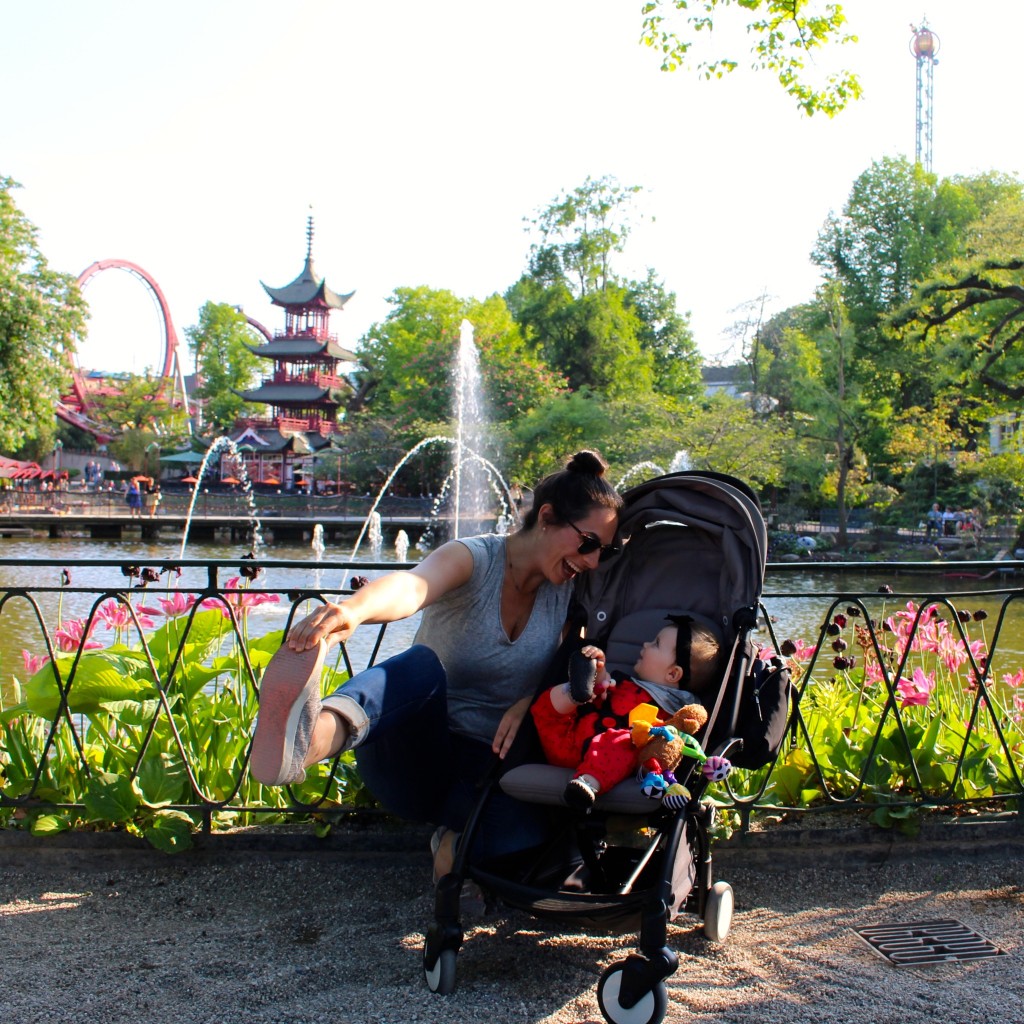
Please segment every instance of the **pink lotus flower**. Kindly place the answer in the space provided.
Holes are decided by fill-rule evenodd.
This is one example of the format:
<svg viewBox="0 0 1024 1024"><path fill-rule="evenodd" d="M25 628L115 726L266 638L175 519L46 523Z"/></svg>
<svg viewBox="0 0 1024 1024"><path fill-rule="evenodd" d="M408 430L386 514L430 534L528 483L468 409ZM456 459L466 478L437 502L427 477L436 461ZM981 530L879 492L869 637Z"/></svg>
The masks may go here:
<svg viewBox="0 0 1024 1024"><path fill-rule="evenodd" d="M1014 674L1004 674L1001 681L1008 686L1016 688L1024 684L1024 667ZM1022 700L1020 696L1015 696L1014 701Z"/></svg>
<svg viewBox="0 0 1024 1024"><path fill-rule="evenodd" d="M34 655L23 649L21 653L23 658L27 675L33 676L50 660L48 655Z"/></svg>
<svg viewBox="0 0 1024 1024"><path fill-rule="evenodd" d="M63 626L55 631L54 637L60 650L66 652L75 652L81 649L87 650L102 648L102 644L91 639L91 635L96 625L96 619L92 621L88 633L86 633L83 620L67 620Z"/></svg>
<svg viewBox="0 0 1024 1024"><path fill-rule="evenodd" d="M926 675L922 669L918 667L914 670L911 680L901 678L897 685L897 690L901 699L901 707L916 706L926 706L929 702L930 695L935 686L935 679L934 674Z"/></svg>
<svg viewBox="0 0 1024 1024"><path fill-rule="evenodd" d="M263 591L239 588L240 577L234 577L227 580L224 588L228 593L223 594L221 598L208 598L201 603L200 608L214 608L219 609L224 617L231 617L227 605L233 606L237 613L246 614L250 608L267 603L278 603L280 599L279 595L267 593Z"/></svg>
<svg viewBox="0 0 1024 1024"><path fill-rule="evenodd" d="M881 665L873 656L865 661L864 680L866 684L875 685L883 681L884 677Z"/></svg>
<svg viewBox="0 0 1024 1024"><path fill-rule="evenodd" d="M780 646L780 651L782 655L797 663L809 661L816 653L817 647L806 643L801 639L786 639ZM772 648L766 647L759 655L763 660L767 660L775 654Z"/></svg>
<svg viewBox="0 0 1024 1024"><path fill-rule="evenodd" d="M174 591L172 597L168 598L157 598L164 614L169 617L182 615L188 612L196 602L196 596L179 591Z"/></svg>
<svg viewBox="0 0 1024 1024"><path fill-rule="evenodd" d="M134 622L130 608L126 603L111 598L98 607L96 615L109 629L120 630L133 626ZM135 609L137 621L141 628L153 628L155 624L153 619L148 616L152 614L162 614L159 610L151 609L141 605Z"/></svg>
<svg viewBox="0 0 1024 1024"><path fill-rule="evenodd" d="M945 629L938 637L935 647L935 651L951 673L955 673L968 659L963 643Z"/></svg>

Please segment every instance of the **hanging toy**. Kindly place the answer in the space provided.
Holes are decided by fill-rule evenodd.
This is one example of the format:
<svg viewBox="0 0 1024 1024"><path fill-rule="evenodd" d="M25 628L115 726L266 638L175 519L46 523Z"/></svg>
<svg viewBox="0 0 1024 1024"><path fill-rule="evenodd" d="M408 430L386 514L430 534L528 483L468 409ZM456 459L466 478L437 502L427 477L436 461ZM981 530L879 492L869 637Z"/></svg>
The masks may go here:
<svg viewBox="0 0 1024 1024"><path fill-rule="evenodd" d="M644 710L635 719L631 716L634 743L640 747L638 778L642 794L653 800L662 800L670 794L673 802L666 805L674 809L685 804L689 797L688 791L678 783L673 772L684 758L689 757L703 764L707 758L693 734L707 722L707 712L700 703L686 706L665 722L659 722L656 717L657 709L650 705L640 705Z"/></svg>
<svg viewBox="0 0 1024 1024"><path fill-rule="evenodd" d="M702 770L705 777L713 782L720 782L725 780L731 772L732 768L731 762L725 758L717 755L713 755L706 758L703 765Z"/></svg>

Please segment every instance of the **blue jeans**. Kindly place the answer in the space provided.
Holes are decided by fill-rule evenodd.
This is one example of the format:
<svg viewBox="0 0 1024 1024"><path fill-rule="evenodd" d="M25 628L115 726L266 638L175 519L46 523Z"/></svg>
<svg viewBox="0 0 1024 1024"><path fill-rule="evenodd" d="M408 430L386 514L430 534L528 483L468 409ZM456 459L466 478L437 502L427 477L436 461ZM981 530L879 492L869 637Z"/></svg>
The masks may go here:
<svg viewBox="0 0 1024 1024"><path fill-rule="evenodd" d="M435 653L425 645L416 645L351 677L336 693L357 701L369 720L368 729L356 751L356 762L364 784L388 812L406 820L427 822L462 831L480 795L480 785L496 760L488 744L453 732L447 719L446 673ZM547 833L547 817L543 809L522 803L496 790L485 809L473 848L474 859L500 855L542 843Z"/></svg>

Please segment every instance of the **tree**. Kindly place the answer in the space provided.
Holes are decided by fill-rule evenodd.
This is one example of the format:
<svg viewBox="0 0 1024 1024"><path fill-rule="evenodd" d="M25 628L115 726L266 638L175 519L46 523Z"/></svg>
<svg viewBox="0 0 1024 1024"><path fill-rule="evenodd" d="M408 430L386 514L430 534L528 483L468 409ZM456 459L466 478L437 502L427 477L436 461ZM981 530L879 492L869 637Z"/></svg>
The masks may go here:
<svg viewBox="0 0 1024 1024"><path fill-rule="evenodd" d="M819 235L812 257L828 277L841 285L843 306L857 336L857 358L849 367L878 413L888 408L894 415L913 407L933 407L942 376L936 375L914 336L889 329L889 318L912 298L918 285L963 252L980 211L996 202L1005 189L991 176L940 180L904 158L885 158L872 164L854 183L841 217L831 217ZM884 429L864 439L868 456L876 469L886 464Z"/></svg>
<svg viewBox="0 0 1024 1024"><path fill-rule="evenodd" d="M976 223L970 226L960 253L937 268L933 276L922 284L912 301L889 320L894 333L910 325L921 328L917 337L919 358L926 360L943 387L981 399L993 414L1005 407L1016 413L1024 393L1024 263L1019 245L1024 229L1024 199L1020 183L1013 183Z"/></svg>
<svg viewBox="0 0 1024 1024"><path fill-rule="evenodd" d="M675 293L667 291L652 269L648 269L647 276L643 281L630 283L626 290L626 306L636 314L639 321L637 338L642 352L650 355L653 362L653 384L655 392L680 398L694 398L700 396L702 387L701 369L702 359L690 329L688 317L679 313Z"/></svg>
<svg viewBox="0 0 1024 1024"><path fill-rule="evenodd" d="M555 395L525 416L511 424L506 449L510 462L515 468L514 476L526 481L538 480L563 462L567 456L584 447L600 449L608 459L608 441L616 428L609 413L608 405L586 389Z"/></svg>
<svg viewBox="0 0 1024 1024"><path fill-rule="evenodd" d="M359 385L370 394L367 410L372 417L387 417L402 428L418 421L443 425L453 420L453 379L462 321L467 318L474 327L474 339L479 355L482 383L491 417L499 422L519 416L564 386L564 380L552 372L529 349L504 300L496 294L482 301L461 299L449 291L418 287L397 287L388 301L393 307L382 323L373 325L358 345L363 368L356 374Z"/></svg>
<svg viewBox="0 0 1024 1024"><path fill-rule="evenodd" d="M151 375L139 376L126 374L107 379L103 392L90 396L90 416L98 422L109 426L112 432L116 434L133 431L145 436L144 444L160 437L165 445L185 439L188 427L184 410L169 403L172 396L169 381Z"/></svg>
<svg viewBox="0 0 1024 1024"><path fill-rule="evenodd" d="M18 186L12 179L0 176L0 449L13 450L32 440L49 448L55 433L54 407L70 380L69 356L75 349L75 338L85 329L86 306L73 276L51 270L37 245L37 230L20 211L11 195Z"/></svg>
<svg viewBox="0 0 1024 1024"><path fill-rule="evenodd" d="M672 421L676 448L685 452L689 465L693 468L736 475L756 487L768 487L781 483L785 476L787 455L793 446L792 428L776 416L760 416L741 398L719 393L699 402L681 405L678 417Z"/></svg>
<svg viewBox="0 0 1024 1024"><path fill-rule="evenodd" d="M943 181L904 158L885 157L860 175L853 184L841 217L830 216L819 236L811 259L843 285L844 299L858 328L875 329L884 315L910 300L916 283L924 278L935 264L956 254L966 226L977 217L977 206L963 185Z"/></svg>
<svg viewBox="0 0 1024 1024"><path fill-rule="evenodd" d="M548 365L564 374L573 389L588 387L609 400L628 395L639 401L657 386L666 393L687 393L700 371L685 319L674 308L675 297L649 272L645 282L625 282L614 273L612 255L622 250L628 237L631 206L639 186L622 187L612 177L587 178L582 186L561 195L531 221L540 238L533 244L527 273L506 294L506 300L527 341Z"/></svg>
<svg viewBox="0 0 1024 1024"><path fill-rule="evenodd" d="M717 22L740 23L736 20L744 17L746 33L754 41L750 51L754 69L774 74L785 92L796 100L798 107L810 116L819 110L830 118L862 94L861 84L855 74L844 70L827 76L820 85L812 85L807 78L806 60L825 46L857 42L856 37L844 33L845 15L839 3L827 3L822 14L806 13L812 0L727 0L648 0L643 5L642 43L659 51L662 56L662 71L673 71L682 66L694 69L707 79L718 78L735 70L739 61L715 53L694 63L692 51L699 37L709 41ZM678 28L673 26L671 17L678 12L685 12L684 24Z"/></svg>
<svg viewBox="0 0 1024 1024"><path fill-rule="evenodd" d="M778 400L776 414L788 424L799 443L795 451L794 466L802 461L810 450L816 452L816 480L804 480L821 494L826 489L835 499L839 514L839 544L846 544L847 483L859 460L865 437L872 435L878 415L887 416L888 408L877 409L865 398L863 380L867 366L858 353L857 337L848 320L838 282L832 279L822 286L814 302L788 310L765 326L757 352L759 363L758 376L769 394Z"/></svg>
<svg viewBox="0 0 1024 1024"><path fill-rule="evenodd" d="M639 186L623 186L610 176L594 179L588 176L583 185L559 196L530 222L541 238L531 248L530 274L546 286L563 283L579 298L604 289L612 279L610 260L612 252L622 252L630 232L629 215L633 197L641 190Z"/></svg>
<svg viewBox="0 0 1024 1024"><path fill-rule="evenodd" d="M374 450L358 458L361 471L366 472L366 463L384 450L389 467L397 461L392 454L405 452L427 437L454 437L455 401L454 378L463 319L473 324L483 397L483 408L491 427L486 437L474 443L484 449L479 453L497 464L507 464L498 454L509 426L564 389L565 379L551 371L527 345L504 300L495 294L482 301L460 299L451 292L422 287L398 287L389 299L392 308L383 322L373 326L359 345L361 369L356 373L357 388L367 396L364 408L347 416L345 448L355 453L368 446ZM417 457L404 483L414 489L438 493L451 461L447 449L438 446ZM362 443L365 436L373 439L369 445Z"/></svg>
<svg viewBox="0 0 1024 1024"><path fill-rule="evenodd" d="M246 317L233 306L207 301L200 310L199 323L185 329L195 361L197 375L200 381L195 396L203 401L203 416L206 428L215 433L223 433L231 429L238 419L259 409L257 404L244 401L237 392L252 386L262 361L250 348L252 338Z"/></svg>

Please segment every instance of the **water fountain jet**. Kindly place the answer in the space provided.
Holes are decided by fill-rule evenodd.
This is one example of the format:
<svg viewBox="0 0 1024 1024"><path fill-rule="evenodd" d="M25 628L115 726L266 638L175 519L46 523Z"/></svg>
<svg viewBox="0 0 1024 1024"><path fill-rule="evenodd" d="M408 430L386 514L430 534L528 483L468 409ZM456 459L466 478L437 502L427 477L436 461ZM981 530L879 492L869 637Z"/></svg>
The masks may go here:
<svg viewBox="0 0 1024 1024"><path fill-rule="evenodd" d="M239 447L231 438L222 435L214 440L205 453L199 466L186 514L179 554L178 558L184 558L191 524L200 486L212 457L223 449L227 449L230 455L235 458L239 467L239 478L247 504L249 521L252 525L252 557L258 556L262 543L262 527L257 514L255 498L245 465Z"/></svg>

